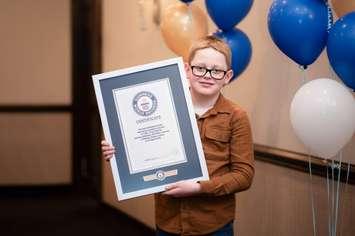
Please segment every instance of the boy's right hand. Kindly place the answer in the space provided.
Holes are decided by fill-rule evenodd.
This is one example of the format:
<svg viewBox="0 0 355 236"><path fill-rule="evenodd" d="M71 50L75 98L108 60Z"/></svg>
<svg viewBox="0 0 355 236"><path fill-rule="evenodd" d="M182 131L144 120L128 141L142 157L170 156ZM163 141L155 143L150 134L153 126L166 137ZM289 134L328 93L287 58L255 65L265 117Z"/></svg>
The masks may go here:
<svg viewBox="0 0 355 236"><path fill-rule="evenodd" d="M110 145L106 140L102 140L101 143L101 147L102 155L105 160L105 161L109 161L113 156L114 152L115 154L115 150L114 146Z"/></svg>

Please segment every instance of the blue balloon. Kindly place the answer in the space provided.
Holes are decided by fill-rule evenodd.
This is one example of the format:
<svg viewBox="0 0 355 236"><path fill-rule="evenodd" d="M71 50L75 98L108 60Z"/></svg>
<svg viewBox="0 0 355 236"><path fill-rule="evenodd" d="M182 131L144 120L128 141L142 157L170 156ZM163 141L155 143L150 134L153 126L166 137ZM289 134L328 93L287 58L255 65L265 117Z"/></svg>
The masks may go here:
<svg viewBox="0 0 355 236"><path fill-rule="evenodd" d="M271 36L274 42L283 53L300 65L306 67L314 62L320 55L326 45L328 33L327 31L331 24L332 18L327 3L322 0L274 0L271 6L268 17L268 28Z"/></svg>
<svg viewBox="0 0 355 236"><path fill-rule="evenodd" d="M221 39L226 42L229 46L231 50L232 56L232 67L234 75L234 79L235 79L245 70L249 63L251 58L252 52L252 46L250 41L246 34L244 33L240 30L236 28L233 29L229 31L219 31L214 34L217 37Z"/></svg>
<svg viewBox="0 0 355 236"><path fill-rule="evenodd" d="M253 0L205 0L206 7L209 14L212 19L217 26L221 29L225 31L232 29L237 24L247 15L253 4Z"/></svg>
<svg viewBox="0 0 355 236"><path fill-rule="evenodd" d="M330 31L327 44L327 52L330 63L332 67L336 73L344 83L346 85L351 88L355 91L355 11L344 16L337 21L333 26Z"/></svg>

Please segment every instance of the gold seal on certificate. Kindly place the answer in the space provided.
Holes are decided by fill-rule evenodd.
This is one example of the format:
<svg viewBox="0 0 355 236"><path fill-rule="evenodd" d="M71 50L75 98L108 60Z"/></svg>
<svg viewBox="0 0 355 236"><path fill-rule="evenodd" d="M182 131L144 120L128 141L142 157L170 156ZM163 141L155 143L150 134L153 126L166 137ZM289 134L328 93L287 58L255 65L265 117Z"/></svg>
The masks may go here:
<svg viewBox="0 0 355 236"><path fill-rule="evenodd" d="M117 193L118 199L122 200L163 191L167 185L183 180L199 181L208 179L208 173L193 109L183 63L180 57L105 73L92 76L105 139L116 147L116 152L110 162Z"/></svg>

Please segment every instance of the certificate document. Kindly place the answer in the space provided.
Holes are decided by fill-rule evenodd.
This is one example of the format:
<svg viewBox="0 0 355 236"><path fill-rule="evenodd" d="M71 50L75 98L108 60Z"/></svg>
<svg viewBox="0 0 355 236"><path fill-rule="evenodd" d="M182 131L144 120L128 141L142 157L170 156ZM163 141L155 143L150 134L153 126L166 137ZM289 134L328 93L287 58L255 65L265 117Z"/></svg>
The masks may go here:
<svg viewBox="0 0 355 236"><path fill-rule="evenodd" d="M136 173L157 168L182 163L187 161L181 135L178 121L174 107L175 107L170 88L169 80L166 78L145 83L138 86L130 86L113 90L118 116L124 137L124 142L130 173Z"/></svg>
<svg viewBox="0 0 355 236"><path fill-rule="evenodd" d="M182 58L171 59L94 75L93 82L105 138L110 143L116 147L116 152L110 161L112 173L117 193L118 201L164 191L166 186L175 182L185 180L193 181L208 180L208 173L198 129L187 82Z"/></svg>

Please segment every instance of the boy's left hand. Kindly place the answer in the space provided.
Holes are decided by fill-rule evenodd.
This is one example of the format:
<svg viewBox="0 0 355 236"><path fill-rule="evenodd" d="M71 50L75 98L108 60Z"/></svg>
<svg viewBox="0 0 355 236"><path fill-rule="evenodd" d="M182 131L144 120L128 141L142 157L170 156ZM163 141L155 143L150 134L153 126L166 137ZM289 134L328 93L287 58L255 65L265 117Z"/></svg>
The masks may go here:
<svg viewBox="0 0 355 236"><path fill-rule="evenodd" d="M195 195L201 192L201 187L199 183L190 181L180 181L166 187L166 190L163 194L175 197L185 197Z"/></svg>

